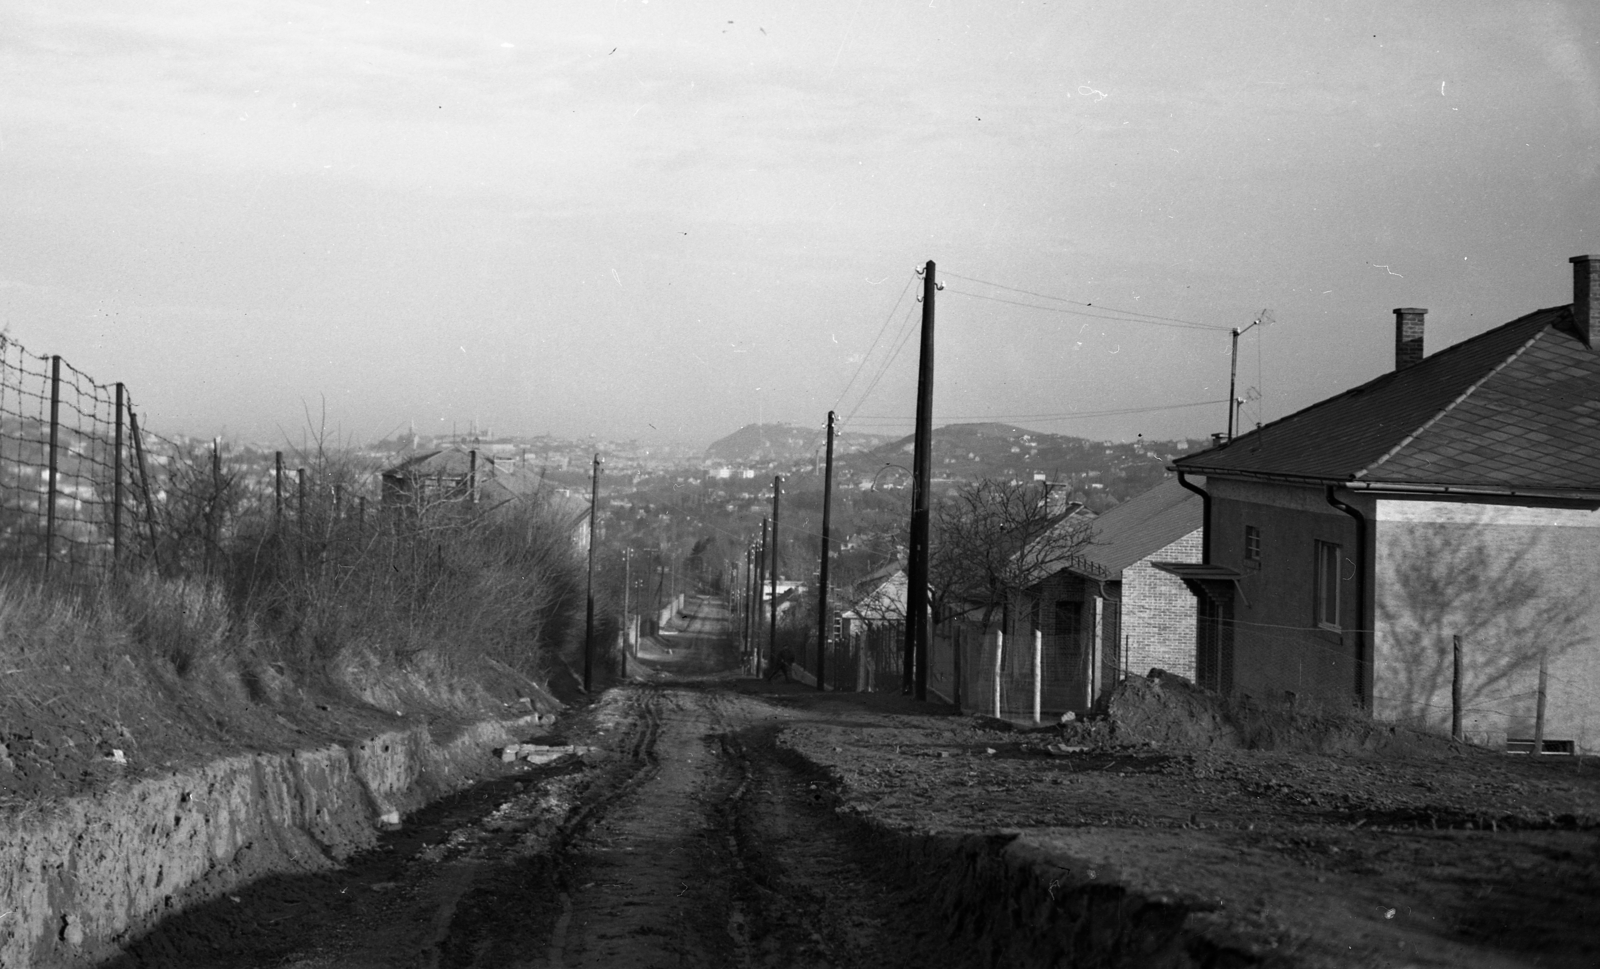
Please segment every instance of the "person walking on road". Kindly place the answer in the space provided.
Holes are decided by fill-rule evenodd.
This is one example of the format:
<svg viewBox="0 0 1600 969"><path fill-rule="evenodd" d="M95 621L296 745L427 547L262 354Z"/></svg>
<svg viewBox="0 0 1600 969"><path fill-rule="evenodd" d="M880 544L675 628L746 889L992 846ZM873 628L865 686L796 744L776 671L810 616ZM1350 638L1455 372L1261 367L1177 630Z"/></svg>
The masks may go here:
<svg viewBox="0 0 1600 969"><path fill-rule="evenodd" d="M768 682L773 681L780 672L783 676L786 682L793 682L790 667L797 660L794 651L787 646L778 651L771 668L766 676Z"/></svg>

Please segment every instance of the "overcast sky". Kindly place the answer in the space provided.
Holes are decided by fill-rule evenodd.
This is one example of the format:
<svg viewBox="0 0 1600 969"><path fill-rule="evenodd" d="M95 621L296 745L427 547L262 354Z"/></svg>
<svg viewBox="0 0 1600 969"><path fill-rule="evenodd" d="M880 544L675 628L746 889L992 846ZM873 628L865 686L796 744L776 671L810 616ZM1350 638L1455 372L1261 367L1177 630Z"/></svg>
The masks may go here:
<svg viewBox="0 0 1600 969"><path fill-rule="evenodd" d="M917 320L913 268L938 263L936 421L999 419L1087 437L1206 435L1226 422L1227 397L1229 328L1273 314L1239 341L1246 421L1271 420L1391 367L1394 306L1426 306L1430 352L1571 295L1569 256L1600 250L1600 4L1503 3L838 0L760 4L704 0L231 2L14 0L0 6L0 323L33 353L57 353L103 382L122 380L157 430L297 440L309 406L357 441L415 425L705 443L757 418L820 426L831 407L861 430L907 430L914 409L915 337L890 356ZM1105 307L1222 329L1110 321Z"/></svg>

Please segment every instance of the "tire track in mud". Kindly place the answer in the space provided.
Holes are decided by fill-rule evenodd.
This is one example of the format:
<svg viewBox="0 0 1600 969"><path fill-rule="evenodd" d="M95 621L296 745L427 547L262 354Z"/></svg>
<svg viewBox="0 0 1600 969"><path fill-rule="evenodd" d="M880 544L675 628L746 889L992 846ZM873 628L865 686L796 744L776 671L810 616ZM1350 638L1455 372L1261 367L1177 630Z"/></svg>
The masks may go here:
<svg viewBox="0 0 1600 969"><path fill-rule="evenodd" d="M706 914L720 908L716 880L706 877L714 867L712 844L714 807L729 786L728 772L716 748L709 744L710 705L701 691L628 687L652 693L637 713L656 719L650 751L654 766L646 781L606 802L604 812L570 845L563 866L562 916L558 920L542 964L552 969L593 966L717 965L726 962L728 943L710 928Z"/></svg>
<svg viewBox="0 0 1600 969"><path fill-rule="evenodd" d="M294 914L271 951L185 951L181 964L198 966L369 967L576 969L580 967L874 967L963 965L919 886L908 888L882 860L882 841L835 813L831 784L819 773L784 753L773 741L790 713L712 678L698 682L631 683L610 690L570 725L576 738L603 747L607 756L582 768L538 769L496 781L409 820L377 853L293 895ZM275 925L282 911L245 899L234 912ZM722 640L697 629L690 648L710 654ZM695 655L691 662L709 668L712 657Z"/></svg>
<svg viewBox="0 0 1600 969"><path fill-rule="evenodd" d="M911 884L891 862L892 847L866 827L839 819L831 783L818 772L779 753L774 745L777 725L751 726L720 738L744 777L729 804L729 840L736 868L743 874L749 954L741 966L859 969L911 966L927 969L984 964L979 954L956 940L930 902L926 884Z"/></svg>

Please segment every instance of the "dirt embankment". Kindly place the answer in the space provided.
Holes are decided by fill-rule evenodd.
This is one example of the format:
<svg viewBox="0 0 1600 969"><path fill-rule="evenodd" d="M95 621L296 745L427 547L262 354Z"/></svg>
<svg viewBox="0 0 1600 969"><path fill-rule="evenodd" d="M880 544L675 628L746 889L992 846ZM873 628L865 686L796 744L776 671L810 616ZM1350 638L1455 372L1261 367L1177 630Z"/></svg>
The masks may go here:
<svg viewBox="0 0 1600 969"><path fill-rule="evenodd" d="M374 844L380 827L423 803L497 769L487 750L526 734L541 717L532 715L515 720L477 723L437 738L425 725L381 734L363 742L300 751L229 756L192 769L117 785L100 794L7 808L0 830L0 966L85 966L116 955L120 943L147 930L156 922L270 873L321 871Z"/></svg>

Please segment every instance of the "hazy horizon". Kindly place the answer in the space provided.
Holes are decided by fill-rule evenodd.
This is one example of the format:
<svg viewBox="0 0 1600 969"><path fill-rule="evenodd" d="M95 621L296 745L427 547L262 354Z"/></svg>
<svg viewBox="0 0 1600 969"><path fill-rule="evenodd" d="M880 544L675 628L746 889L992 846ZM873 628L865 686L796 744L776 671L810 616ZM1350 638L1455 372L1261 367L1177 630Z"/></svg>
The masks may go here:
<svg viewBox="0 0 1600 969"><path fill-rule="evenodd" d="M423 434L476 422L499 433L706 444L752 422L820 426L831 408L855 431L908 432L914 407L916 266L938 263L936 424L991 420L1100 440L1201 438L1226 426L1229 330L1273 314L1239 341L1245 425L1274 419L1382 373L1393 364L1392 307L1425 306L1430 353L1538 308L1570 302L1570 256L1599 249L1600 7L1577 2L1446 5L1073 2L755 5L637 0L524 8L339 2L118 4L21 0L0 13L0 325L35 354L59 354L100 382L125 381L150 427L166 432L296 438L326 401L328 425L354 440L378 440L413 421Z"/></svg>

